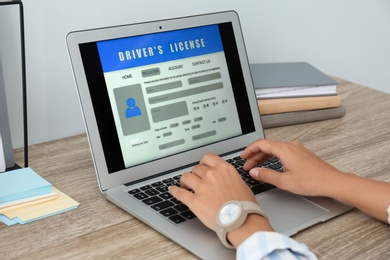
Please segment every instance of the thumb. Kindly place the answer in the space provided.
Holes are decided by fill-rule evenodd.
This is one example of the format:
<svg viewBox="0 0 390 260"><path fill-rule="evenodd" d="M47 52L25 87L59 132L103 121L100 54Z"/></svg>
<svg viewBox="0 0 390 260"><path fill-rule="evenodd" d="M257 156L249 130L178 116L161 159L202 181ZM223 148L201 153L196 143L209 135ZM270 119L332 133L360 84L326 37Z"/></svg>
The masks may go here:
<svg viewBox="0 0 390 260"><path fill-rule="evenodd" d="M271 169L265 168L254 168L249 171L249 173L253 179L257 179L256 180L271 184L277 186L279 186L281 174L278 172Z"/></svg>

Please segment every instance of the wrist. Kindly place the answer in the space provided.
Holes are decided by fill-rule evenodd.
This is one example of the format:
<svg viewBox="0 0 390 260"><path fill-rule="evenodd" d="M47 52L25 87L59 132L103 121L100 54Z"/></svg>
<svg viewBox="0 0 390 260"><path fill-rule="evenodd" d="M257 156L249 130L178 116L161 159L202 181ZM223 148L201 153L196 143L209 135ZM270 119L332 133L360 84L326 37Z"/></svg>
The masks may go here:
<svg viewBox="0 0 390 260"><path fill-rule="evenodd" d="M243 201L231 200L220 207L216 217L216 231L217 235L225 247L230 248L234 248L234 246L237 246L245 239L259 228L264 227L268 228L269 224L266 216L257 203L253 201ZM232 233L231 238L232 236L233 241L229 242L228 233ZM262 218L257 218L249 217L252 215L258 215ZM260 220L259 222L255 222L254 220ZM252 231L253 227L256 229ZM232 232L237 231L239 232Z"/></svg>
<svg viewBox="0 0 390 260"><path fill-rule="evenodd" d="M350 188L351 184L356 180L360 178L354 174L340 171L338 171L327 183L326 188L322 195L323 196L329 197L337 200L345 202L345 198L343 196L346 192L346 190Z"/></svg>
<svg viewBox="0 0 390 260"><path fill-rule="evenodd" d="M246 220L243 225L239 228L227 234L228 241L236 248L249 237L256 232L261 231L274 231L268 220L268 219L261 215L257 214L249 214Z"/></svg>

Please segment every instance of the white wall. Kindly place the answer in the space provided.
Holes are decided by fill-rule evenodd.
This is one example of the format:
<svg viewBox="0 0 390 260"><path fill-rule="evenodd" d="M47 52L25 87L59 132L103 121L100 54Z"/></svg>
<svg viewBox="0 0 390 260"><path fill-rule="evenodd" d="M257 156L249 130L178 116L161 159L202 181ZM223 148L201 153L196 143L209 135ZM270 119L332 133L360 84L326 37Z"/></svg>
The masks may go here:
<svg viewBox="0 0 390 260"><path fill-rule="evenodd" d="M146 1L124 0L109 1L105 0L85 0L81 1L71 0L24 0L27 50L27 67L30 143L37 143L85 132L65 43L65 36L69 31L131 23L233 9L237 11L240 16L250 62L308 61L326 73L390 93L390 39L390 1L384 0L371 1L359 0L247 0L243 1L231 0L200 0L196 1L182 0L150 0ZM21 137L13 137L14 146L21 146L22 141Z"/></svg>

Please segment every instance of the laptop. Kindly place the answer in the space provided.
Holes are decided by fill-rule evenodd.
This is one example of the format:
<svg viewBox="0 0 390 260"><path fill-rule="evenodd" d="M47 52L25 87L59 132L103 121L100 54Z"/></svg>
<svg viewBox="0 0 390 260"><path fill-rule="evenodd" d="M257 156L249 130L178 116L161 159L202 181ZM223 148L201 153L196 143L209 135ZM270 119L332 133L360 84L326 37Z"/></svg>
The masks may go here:
<svg viewBox="0 0 390 260"><path fill-rule="evenodd" d="M167 20L72 32L67 35L67 44L100 190L107 199L196 255L205 259L227 259L235 257L235 251L224 248L214 232L207 229L186 206L170 196L167 190L169 185L180 185L180 174L193 168L207 151L216 153L234 165L240 165L239 156L246 145L264 136L238 15L233 11L222 12ZM306 198L294 195L265 184L258 188L259 183L248 179L248 174L242 171L243 178L257 195L257 199L276 230L290 236L301 230L347 211L350 207L328 198ZM281 166L274 157L268 164L280 171Z"/></svg>

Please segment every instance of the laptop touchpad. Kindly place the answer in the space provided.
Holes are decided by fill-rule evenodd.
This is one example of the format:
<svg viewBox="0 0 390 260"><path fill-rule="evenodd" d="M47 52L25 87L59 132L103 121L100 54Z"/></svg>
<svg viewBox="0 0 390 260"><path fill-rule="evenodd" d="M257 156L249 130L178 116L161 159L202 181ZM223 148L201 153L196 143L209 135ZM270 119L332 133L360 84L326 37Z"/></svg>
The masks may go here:
<svg viewBox="0 0 390 260"><path fill-rule="evenodd" d="M260 207L266 212L272 225L276 231L287 235L291 235L302 229L310 226L321 221L320 217L327 214L329 211L309 201L302 197L285 192L281 192L273 196L266 197L259 200Z"/></svg>

